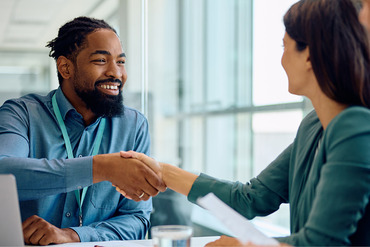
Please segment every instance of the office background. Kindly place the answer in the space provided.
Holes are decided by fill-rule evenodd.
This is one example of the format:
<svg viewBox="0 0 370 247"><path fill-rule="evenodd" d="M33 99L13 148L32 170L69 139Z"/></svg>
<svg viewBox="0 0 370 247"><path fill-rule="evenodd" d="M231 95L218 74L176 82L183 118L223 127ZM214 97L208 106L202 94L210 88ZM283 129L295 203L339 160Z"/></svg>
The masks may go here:
<svg viewBox="0 0 370 247"><path fill-rule="evenodd" d="M255 176L275 158L293 139L301 119L312 108L306 99L288 94L287 78L279 61L283 52L282 41L284 33L282 17L294 0L85 0L0 0L0 92L0 105L7 99L30 93L45 94L58 86L54 60L49 58L45 43L56 36L59 27L76 16L84 15L104 19L117 29L127 56L126 64L128 80L124 89L124 103L143 112L149 119L152 143L152 156L159 160L173 164L195 173L204 172L220 178L245 182ZM197 228L197 235L210 235L216 233L227 233L223 226L200 208L187 202L185 197L168 191L154 199L153 224L192 224ZM273 235L289 233L289 208L284 204L277 213L265 218L259 218L254 222Z"/></svg>

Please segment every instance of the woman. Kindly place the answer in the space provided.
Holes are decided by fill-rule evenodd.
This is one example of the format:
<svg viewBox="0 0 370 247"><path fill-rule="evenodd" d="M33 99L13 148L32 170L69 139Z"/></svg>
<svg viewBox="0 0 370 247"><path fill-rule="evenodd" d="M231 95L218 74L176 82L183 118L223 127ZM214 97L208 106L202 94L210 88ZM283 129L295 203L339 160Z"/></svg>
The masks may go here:
<svg viewBox="0 0 370 247"><path fill-rule="evenodd" d="M290 8L284 17L286 32L284 38L284 53L282 57L282 64L287 74L289 83L289 92L305 96L311 100L315 110L306 116L301 124L294 142L258 176L247 183L221 181L203 174L198 176L164 163L157 164L154 160L141 154L130 152L120 154L124 157L131 157L139 159L151 166L153 170L161 174L163 180L168 187L187 196L191 202L211 192L215 194L226 203L249 219L270 214L277 210L282 203L290 203L291 235L276 239L282 243L298 246L305 245L315 246L332 245L355 245L359 246L370 245L370 109L370 75L369 46L366 31L359 22L357 12L351 0L301 0ZM235 245L238 241L227 237L212 243L216 245Z"/></svg>
<svg viewBox="0 0 370 247"><path fill-rule="evenodd" d="M359 1L359 5L362 6L362 7L359 14L359 19L362 24L367 28L368 32L370 32L370 0L361 0L363 1Z"/></svg>

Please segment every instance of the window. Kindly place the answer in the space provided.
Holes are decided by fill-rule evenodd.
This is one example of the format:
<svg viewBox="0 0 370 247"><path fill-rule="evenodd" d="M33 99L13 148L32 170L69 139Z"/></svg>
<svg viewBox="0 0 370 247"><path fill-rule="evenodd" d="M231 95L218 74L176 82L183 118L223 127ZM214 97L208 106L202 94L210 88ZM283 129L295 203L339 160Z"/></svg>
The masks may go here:
<svg viewBox="0 0 370 247"><path fill-rule="evenodd" d="M149 109L145 113L149 119L152 143L152 156L158 160L176 165L195 173L203 172L219 178L247 182L264 168L288 145L292 142L301 119L312 108L304 98L291 95L287 92L288 82L280 61L283 50L282 41L284 30L282 19L285 12L297 0L149 0L147 9L148 29L146 34L148 39L148 86L148 102L143 102L142 65L142 5L143 1L133 0L106 0L92 2L89 8L83 6L73 12L105 19L118 29L127 57L128 80L125 86L125 104L138 109ZM8 97L16 97L31 92L35 92L44 94L58 85L56 77L55 64L44 49L28 52L1 51L1 55L6 58L0 65L0 80L4 81L0 94L0 104ZM259 218L254 222L272 234L285 233L289 225L289 208L283 205L279 212L265 218ZM212 220L198 217L207 217L204 212L199 213L200 208L194 207L194 222L217 231L225 231L217 223L213 224ZM71 8L67 7L59 14L70 13ZM13 84L9 88L9 79Z"/></svg>
<svg viewBox="0 0 370 247"><path fill-rule="evenodd" d="M166 0L161 1L149 1L149 86L151 110L148 117L151 121L152 133L152 155L159 160L174 164L196 173L203 172L219 178L246 182L255 176L292 142L301 119L310 108L303 98L291 95L287 92L288 82L280 61L283 50L282 41L284 30L282 19L285 12L295 1L291 0L278 1L272 0L259 1L243 0ZM284 204L276 214L256 220L271 223L280 229L272 233L289 233L289 208Z"/></svg>

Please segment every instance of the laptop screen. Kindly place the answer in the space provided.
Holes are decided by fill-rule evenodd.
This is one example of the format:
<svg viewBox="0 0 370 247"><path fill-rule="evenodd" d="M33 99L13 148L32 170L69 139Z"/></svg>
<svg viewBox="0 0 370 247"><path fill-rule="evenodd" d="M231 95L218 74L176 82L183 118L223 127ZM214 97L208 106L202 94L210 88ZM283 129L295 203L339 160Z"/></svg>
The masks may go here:
<svg viewBox="0 0 370 247"><path fill-rule="evenodd" d="M18 196L15 177L10 174L0 174L0 238L0 246L24 246L21 218L20 214Z"/></svg>

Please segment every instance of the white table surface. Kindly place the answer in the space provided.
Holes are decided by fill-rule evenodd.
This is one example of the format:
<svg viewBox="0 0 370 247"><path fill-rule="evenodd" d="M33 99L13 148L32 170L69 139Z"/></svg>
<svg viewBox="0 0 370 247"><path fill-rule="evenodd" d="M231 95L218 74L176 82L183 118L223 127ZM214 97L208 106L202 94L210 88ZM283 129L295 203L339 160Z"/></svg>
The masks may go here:
<svg viewBox="0 0 370 247"><path fill-rule="evenodd" d="M152 241L151 239L147 240L138 240L116 241L94 242L72 243L68 243L64 244L54 245L52 246L63 247L93 247L96 245L104 247L151 247L153 246ZM191 240L191 247L202 247L206 244L219 238L219 236L213 236L209 237L193 237Z"/></svg>

